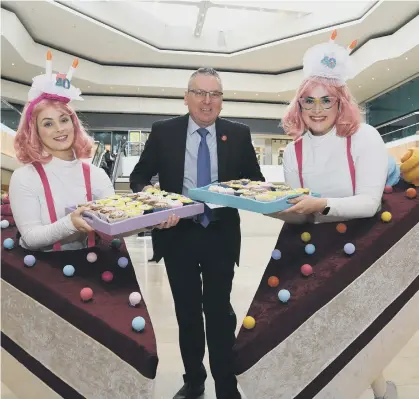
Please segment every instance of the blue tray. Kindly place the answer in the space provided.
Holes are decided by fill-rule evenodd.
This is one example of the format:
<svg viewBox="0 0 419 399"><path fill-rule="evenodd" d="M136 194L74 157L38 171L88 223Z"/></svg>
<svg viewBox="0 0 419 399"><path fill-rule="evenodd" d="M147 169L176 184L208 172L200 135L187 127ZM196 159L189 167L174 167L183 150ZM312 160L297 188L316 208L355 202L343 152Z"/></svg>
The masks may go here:
<svg viewBox="0 0 419 399"><path fill-rule="evenodd" d="M188 197L196 201L198 201L218 205L264 214L268 214L283 211L294 205L287 203L289 199L300 196L301 194L288 195L277 200L269 202L263 202L252 199L245 198L237 196L212 192L208 190L211 185L203 187L189 190L188 193ZM316 197L320 197L320 195L316 193L310 192L309 195Z"/></svg>

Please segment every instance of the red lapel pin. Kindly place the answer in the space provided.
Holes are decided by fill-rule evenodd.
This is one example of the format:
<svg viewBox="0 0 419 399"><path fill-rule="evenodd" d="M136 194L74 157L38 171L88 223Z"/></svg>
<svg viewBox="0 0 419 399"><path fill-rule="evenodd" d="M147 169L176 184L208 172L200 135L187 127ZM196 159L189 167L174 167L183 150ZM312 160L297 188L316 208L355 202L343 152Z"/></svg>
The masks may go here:
<svg viewBox="0 0 419 399"><path fill-rule="evenodd" d="M222 141L225 141L223 142L227 141L227 137L228 136L224 135L221 137Z"/></svg>

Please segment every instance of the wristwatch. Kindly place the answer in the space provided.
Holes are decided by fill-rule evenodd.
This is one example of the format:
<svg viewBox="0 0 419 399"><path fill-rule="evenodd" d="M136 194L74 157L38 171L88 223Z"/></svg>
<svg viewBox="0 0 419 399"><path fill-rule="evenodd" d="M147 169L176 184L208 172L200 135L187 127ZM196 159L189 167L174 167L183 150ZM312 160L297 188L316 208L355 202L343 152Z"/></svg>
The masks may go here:
<svg viewBox="0 0 419 399"><path fill-rule="evenodd" d="M330 205L329 207L327 203L326 205L322 212L320 213L323 215L328 215L328 214L330 210Z"/></svg>
<svg viewBox="0 0 419 399"><path fill-rule="evenodd" d="M329 205L328 207L327 205L322 212L322 215L327 215L329 213L330 209Z"/></svg>

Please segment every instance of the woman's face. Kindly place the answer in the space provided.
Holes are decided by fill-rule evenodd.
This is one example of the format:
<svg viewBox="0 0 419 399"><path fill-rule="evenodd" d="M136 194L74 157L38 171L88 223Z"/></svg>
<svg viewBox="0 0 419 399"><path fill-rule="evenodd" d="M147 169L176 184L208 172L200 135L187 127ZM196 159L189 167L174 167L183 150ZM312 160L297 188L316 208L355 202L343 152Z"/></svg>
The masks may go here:
<svg viewBox="0 0 419 399"><path fill-rule="evenodd" d="M63 111L51 106L40 112L37 118L37 123L38 133L45 150L52 155L61 158L65 159L68 155L73 153L72 148L74 140L74 126L70 115L63 113Z"/></svg>
<svg viewBox="0 0 419 399"><path fill-rule="evenodd" d="M323 86L317 86L305 93L304 97L300 98L299 101L301 108L303 121L311 132L314 134L321 135L330 131L335 124L338 114L339 103L337 98L330 95L330 94Z"/></svg>

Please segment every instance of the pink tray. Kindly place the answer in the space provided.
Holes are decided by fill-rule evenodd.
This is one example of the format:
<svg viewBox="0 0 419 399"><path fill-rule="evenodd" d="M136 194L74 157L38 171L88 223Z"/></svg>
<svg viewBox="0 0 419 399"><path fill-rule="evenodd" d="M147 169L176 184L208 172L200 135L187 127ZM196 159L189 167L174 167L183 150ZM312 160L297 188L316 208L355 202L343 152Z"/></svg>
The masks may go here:
<svg viewBox="0 0 419 399"><path fill-rule="evenodd" d="M83 217L94 230L112 236L130 233L134 233L138 230L157 225L167 220L169 216L174 214L180 218L185 218L195 216L204 213L204 204L200 203L195 203L190 205L186 205L180 208L174 208L155 212L148 214L130 218L119 222L112 223L108 223L100 219L98 216L90 214L83 214ZM66 208L66 214L73 212L77 208L73 207Z"/></svg>

